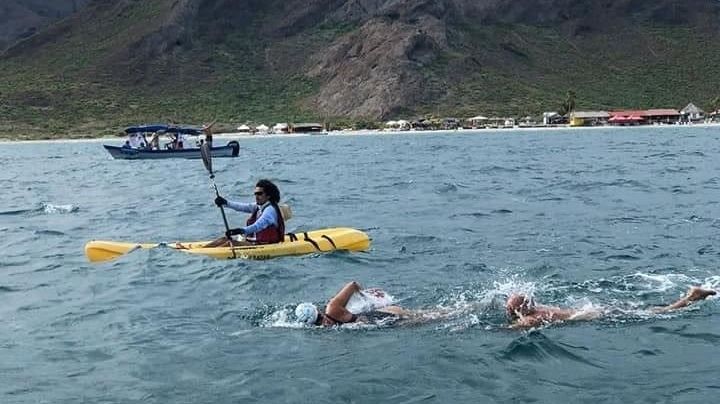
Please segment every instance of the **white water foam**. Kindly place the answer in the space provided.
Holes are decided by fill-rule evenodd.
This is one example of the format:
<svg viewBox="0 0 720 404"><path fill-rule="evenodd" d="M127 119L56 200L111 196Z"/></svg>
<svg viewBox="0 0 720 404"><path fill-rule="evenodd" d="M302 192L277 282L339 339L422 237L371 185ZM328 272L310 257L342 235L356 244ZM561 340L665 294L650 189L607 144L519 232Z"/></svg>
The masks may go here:
<svg viewBox="0 0 720 404"><path fill-rule="evenodd" d="M693 279L684 274L648 274L639 272L632 275L632 278L636 278L642 281L644 281L638 285L638 287L656 292L664 292L676 287L680 284L691 284Z"/></svg>
<svg viewBox="0 0 720 404"><path fill-rule="evenodd" d="M42 211L47 214L59 214L72 213L78 211L79 209L76 205L70 204L59 205L48 203L42 203Z"/></svg>
<svg viewBox="0 0 720 404"><path fill-rule="evenodd" d="M295 318L294 314L294 310L290 309L283 309L276 311L271 314L263 319L260 323L260 327L268 327L291 328L303 328L306 326L302 323L298 322Z"/></svg>
<svg viewBox="0 0 720 404"><path fill-rule="evenodd" d="M355 293L351 296L346 305L347 310L354 314L359 314L379 309L393 304L395 301L394 297L383 290L378 288L370 288L359 291L361 293Z"/></svg>

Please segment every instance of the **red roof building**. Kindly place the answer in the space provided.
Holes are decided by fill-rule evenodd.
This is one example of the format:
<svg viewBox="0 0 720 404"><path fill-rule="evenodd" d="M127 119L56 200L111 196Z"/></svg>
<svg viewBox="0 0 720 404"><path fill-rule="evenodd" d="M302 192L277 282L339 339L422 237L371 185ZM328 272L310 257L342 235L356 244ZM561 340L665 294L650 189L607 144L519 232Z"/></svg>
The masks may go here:
<svg viewBox="0 0 720 404"><path fill-rule="evenodd" d="M622 111L611 111L609 120L607 121L611 124L618 125L637 125L645 123L646 111L644 110L624 110Z"/></svg>

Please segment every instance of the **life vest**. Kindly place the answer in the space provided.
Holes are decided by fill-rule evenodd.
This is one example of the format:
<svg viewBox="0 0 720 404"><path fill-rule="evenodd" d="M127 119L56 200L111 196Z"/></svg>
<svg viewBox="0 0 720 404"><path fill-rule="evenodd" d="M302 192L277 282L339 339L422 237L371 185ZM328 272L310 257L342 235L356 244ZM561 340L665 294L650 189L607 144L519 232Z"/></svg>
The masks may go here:
<svg viewBox="0 0 720 404"><path fill-rule="evenodd" d="M277 225L272 225L267 228L248 236L247 238L253 241L257 244L269 244L282 242L284 239L284 234L285 230L283 217L279 209L276 209L277 221L278 221ZM246 222L246 226L249 226L255 223L266 207L267 208L273 206L268 202L266 206L260 207L256 207Z"/></svg>

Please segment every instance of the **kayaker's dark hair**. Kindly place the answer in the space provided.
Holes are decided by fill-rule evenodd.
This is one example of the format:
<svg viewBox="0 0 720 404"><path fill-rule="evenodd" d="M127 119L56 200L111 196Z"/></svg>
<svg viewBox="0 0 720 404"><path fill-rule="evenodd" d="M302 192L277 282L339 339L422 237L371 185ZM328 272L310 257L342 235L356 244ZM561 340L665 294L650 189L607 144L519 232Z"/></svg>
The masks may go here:
<svg viewBox="0 0 720 404"><path fill-rule="evenodd" d="M263 188L270 201L274 204L279 203L281 197L280 192L277 186L269 180L265 179L262 179L257 182L256 187Z"/></svg>
<svg viewBox="0 0 720 404"><path fill-rule="evenodd" d="M285 228L284 219L281 211L278 205L281 197L279 189L276 185L269 180L265 179L262 179L257 182L256 187L262 188L266 194L271 204L276 211L278 223L278 229L279 241L282 242L284 236Z"/></svg>

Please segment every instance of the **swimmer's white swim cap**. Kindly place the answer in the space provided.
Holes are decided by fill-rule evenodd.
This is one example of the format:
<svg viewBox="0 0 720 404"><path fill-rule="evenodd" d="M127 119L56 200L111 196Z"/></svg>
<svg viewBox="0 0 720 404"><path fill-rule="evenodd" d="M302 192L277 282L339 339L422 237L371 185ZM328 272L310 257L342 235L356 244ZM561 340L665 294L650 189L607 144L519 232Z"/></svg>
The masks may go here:
<svg viewBox="0 0 720 404"><path fill-rule="evenodd" d="M298 321L305 323L309 325L313 325L316 321L318 316L318 309L313 304L309 303L301 303L296 307L295 312L296 317Z"/></svg>

